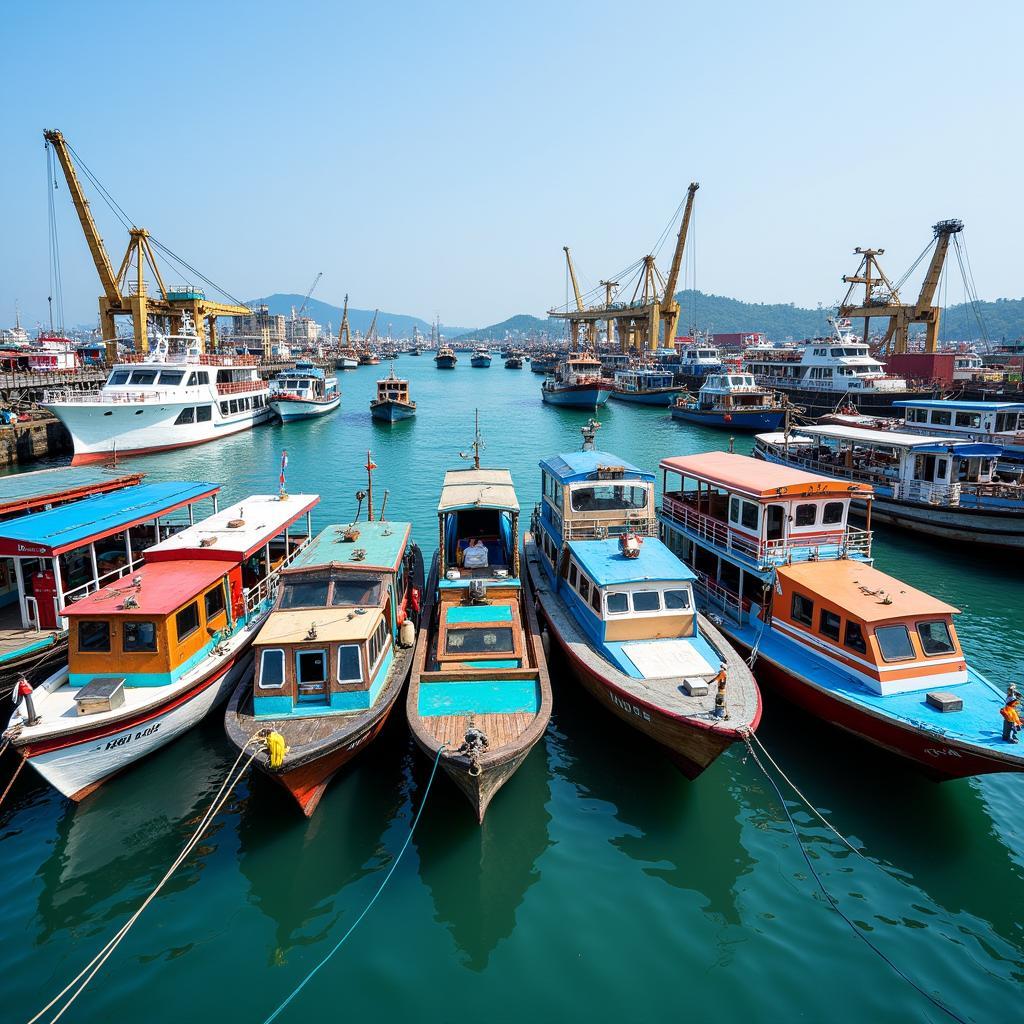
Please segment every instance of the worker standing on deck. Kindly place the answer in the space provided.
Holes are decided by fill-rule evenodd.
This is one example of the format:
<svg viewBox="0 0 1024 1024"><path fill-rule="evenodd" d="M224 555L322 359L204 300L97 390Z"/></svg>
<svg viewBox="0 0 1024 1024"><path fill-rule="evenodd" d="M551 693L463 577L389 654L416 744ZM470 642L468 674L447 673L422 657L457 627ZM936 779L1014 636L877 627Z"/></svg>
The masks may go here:
<svg viewBox="0 0 1024 1024"><path fill-rule="evenodd" d="M1003 740L1012 743L1019 743L1018 736L1023 724L1020 709L1020 695L1012 684L1007 693L1007 699L1000 712L1003 718Z"/></svg>

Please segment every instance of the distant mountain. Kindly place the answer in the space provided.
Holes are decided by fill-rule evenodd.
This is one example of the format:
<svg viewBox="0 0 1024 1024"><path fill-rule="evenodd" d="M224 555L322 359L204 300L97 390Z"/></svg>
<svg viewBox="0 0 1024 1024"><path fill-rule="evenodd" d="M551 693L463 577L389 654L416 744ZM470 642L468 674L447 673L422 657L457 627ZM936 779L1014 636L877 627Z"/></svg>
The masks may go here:
<svg viewBox="0 0 1024 1024"><path fill-rule="evenodd" d="M463 340L476 340L498 342L508 339L517 340L528 338L536 339L545 334L551 337L560 337L564 335L565 327L564 321L548 318L543 319L527 314L519 314L499 323L469 331L463 336Z"/></svg>
<svg viewBox="0 0 1024 1024"><path fill-rule="evenodd" d="M381 310L377 320L377 331L384 335L390 322L395 337L411 337L415 325L421 334L429 337L432 325L423 319L408 315L392 313ZM250 306L265 304L273 314L289 316L293 307L297 310L303 305L304 295L285 293L276 293L265 297L247 300L246 304ZM305 315L326 327L330 322L336 335L341 321L343 308L312 298L306 304ZM366 333L375 311L350 307L348 313L351 329ZM441 324L441 333L450 339L464 334L471 329Z"/></svg>

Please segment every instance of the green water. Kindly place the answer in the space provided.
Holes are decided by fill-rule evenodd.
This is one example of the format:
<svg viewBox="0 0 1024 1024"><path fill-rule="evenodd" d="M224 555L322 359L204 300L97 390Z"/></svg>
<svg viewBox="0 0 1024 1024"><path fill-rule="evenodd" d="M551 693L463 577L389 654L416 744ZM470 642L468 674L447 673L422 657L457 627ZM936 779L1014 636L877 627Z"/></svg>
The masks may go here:
<svg viewBox="0 0 1024 1024"><path fill-rule="evenodd" d="M775 797L755 765L736 749L724 755L695 783L687 783L664 756L588 700L557 659L551 665L556 704L550 730L476 827L466 801L439 775L411 846L378 904L338 955L279 1019L286 1021L356 1019L434 1021L661 1020L890 1021L946 1019L863 946L817 892ZM383 735L328 791L312 821L305 821L262 775L243 782L209 833L64 1020L262 1021L337 941L366 904L405 838L430 770L413 749L399 709ZM1024 953L1024 779L1002 776L937 786L859 743L825 729L766 693L761 738L820 809L869 853L869 863L854 857L794 806L818 871L842 906L907 973L971 1021L1020 1020ZM106 942L160 878L212 798L234 756L215 718L74 807L25 771L0 812L0 862L4 870L2 1020L26 1021ZM467 355L454 372L438 372L428 357L400 359L421 411L415 420L388 426L371 422L367 405L382 366L342 374L343 409L322 421L267 427L217 444L135 461L153 480L178 477L222 482L227 501L276 489L281 448L289 451L288 489L321 493L314 526L351 519L368 447L377 461L376 493L390 488L389 516L413 519L414 534L429 555L436 534L435 505L443 470L469 448L474 406L481 409L485 464L511 467L524 509L536 501L540 455L578 447L585 414L541 405L538 376L522 371L471 369ZM961 607L960 634L974 663L1000 681L1019 676L1024 647L1019 565L884 532L875 546L879 566ZM725 435L672 422L664 411L611 403L601 414L600 445L652 470L661 457L723 446Z"/></svg>

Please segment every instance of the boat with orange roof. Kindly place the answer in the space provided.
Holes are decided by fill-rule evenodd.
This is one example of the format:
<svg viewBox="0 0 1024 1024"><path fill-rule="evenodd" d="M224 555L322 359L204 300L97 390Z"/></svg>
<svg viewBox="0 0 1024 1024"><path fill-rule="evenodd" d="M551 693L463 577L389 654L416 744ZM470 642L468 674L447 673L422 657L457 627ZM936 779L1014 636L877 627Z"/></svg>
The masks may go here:
<svg viewBox="0 0 1024 1024"><path fill-rule="evenodd" d="M871 550L870 512L872 489L868 483L834 479L732 453L715 452L663 460L660 522L667 545L696 572L699 602L736 646L752 656L759 679L813 715L914 763L935 779L946 780L1002 771L1024 771L1024 754L1003 725L1001 713L1009 697L968 663L952 620L960 610L874 568ZM855 501L868 504L866 529L849 524L850 506Z"/></svg>

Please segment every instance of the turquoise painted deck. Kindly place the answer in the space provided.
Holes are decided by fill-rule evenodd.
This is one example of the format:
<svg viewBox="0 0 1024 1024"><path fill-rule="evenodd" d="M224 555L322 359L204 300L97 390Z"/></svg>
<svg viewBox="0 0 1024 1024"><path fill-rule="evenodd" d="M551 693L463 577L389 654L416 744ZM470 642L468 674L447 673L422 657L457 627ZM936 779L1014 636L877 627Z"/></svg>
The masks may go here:
<svg viewBox="0 0 1024 1024"><path fill-rule="evenodd" d="M490 622L511 622L513 618L512 609L507 605L480 605L476 606L458 606L449 608L446 617L446 622L451 625L471 623Z"/></svg>
<svg viewBox="0 0 1024 1024"><path fill-rule="evenodd" d="M457 714L537 713L540 706L540 694L537 682L530 680L489 680L461 682L421 682L419 694L419 713L426 717Z"/></svg>
<svg viewBox="0 0 1024 1024"><path fill-rule="evenodd" d="M343 535L349 524L336 524L323 528L291 564L291 568L309 568L336 563L340 563L355 570L377 568L396 569L404 551L410 527L409 522L376 520L372 522L362 521L358 523L359 537L355 542L344 541ZM353 552L358 549L365 551L365 557L357 561L353 559Z"/></svg>

